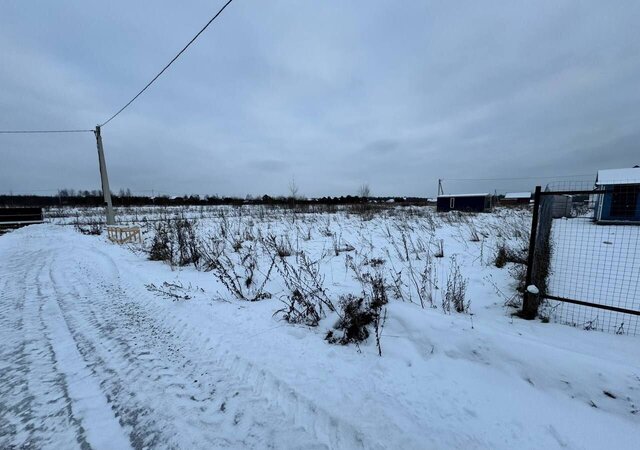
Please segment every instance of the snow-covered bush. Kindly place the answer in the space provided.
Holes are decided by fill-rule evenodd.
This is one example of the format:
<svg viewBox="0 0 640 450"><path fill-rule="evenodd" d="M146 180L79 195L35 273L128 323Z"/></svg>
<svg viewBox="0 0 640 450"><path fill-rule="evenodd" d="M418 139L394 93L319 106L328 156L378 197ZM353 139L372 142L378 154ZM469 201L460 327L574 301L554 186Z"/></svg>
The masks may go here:
<svg viewBox="0 0 640 450"><path fill-rule="evenodd" d="M326 340L331 343L345 345L352 343L359 343L367 340L370 335L369 327L373 327L374 334L379 355L382 356L381 335L386 319L386 310L385 306L388 302L384 278L379 274L364 274L365 285L361 296L349 295L341 296L339 304L339 319L332 330L327 333Z"/></svg>
<svg viewBox="0 0 640 450"><path fill-rule="evenodd" d="M443 311L450 313L452 309L459 313L463 313L468 312L471 302L465 299L468 281L461 274L459 265L457 262L455 257L452 257L450 261L450 266L445 293L442 302Z"/></svg>
<svg viewBox="0 0 640 450"><path fill-rule="evenodd" d="M173 251L169 233L169 228L167 224L161 222L156 225L154 232L155 231L149 251L149 259L155 261L163 261L171 264L173 259Z"/></svg>
<svg viewBox="0 0 640 450"><path fill-rule="evenodd" d="M279 258L284 258L292 255L293 251L291 243L288 236L281 237L277 238L274 234L269 234L264 240L264 244L267 249L274 253L278 255Z"/></svg>
<svg viewBox="0 0 640 450"><path fill-rule="evenodd" d="M149 249L149 260L164 261L172 265L184 266L189 264L193 264L197 267L200 260L200 253L201 243L197 236L195 229L196 223L194 219L179 218L157 223L151 245Z"/></svg>
<svg viewBox="0 0 640 450"><path fill-rule="evenodd" d="M324 277L321 273L319 261L311 261L304 252L300 252L292 262L285 257L279 256L276 261L276 268L284 283L289 293L282 298L285 305L274 314L281 314L283 319L291 323L315 326L326 316L326 310L334 313L335 307L327 295L324 285Z"/></svg>
<svg viewBox="0 0 640 450"><path fill-rule="evenodd" d="M503 243L498 245L494 259L494 265L498 268L502 268L507 264L508 260L508 254L506 246Z"/></svg>
<svg viewBox="0 0 640 450"><path fill-rule="evenodd" d="M269 280L275 264L275 257L270 258L268 269L264 271L260 270L259 260L255 243L245 246L241 246L233 252L226 250L225 241L215 238L210 238L208 244L203 244L201 256L203 270L212 272L213 274L230 293L240 300L256 301L271 298L271 294L264 289Z"/></svg>
<svg viewBox="0 0 640 450"><path fill-rule="evenodd" d="M195 232L195 220L191 220L182 218L173 222L173 231L174 231L177 243L177 264L181 266L192 264L197 268L200 260L200 243Z"/></svg>
<svg viewBox="0 0 640 450"><path fill-rule="evenodd" d="M102 234L102 226L98 223L93 223L86 225L82 225L76 222L75 226L76 230L85 235L93 235L97 236Z"/></svg>

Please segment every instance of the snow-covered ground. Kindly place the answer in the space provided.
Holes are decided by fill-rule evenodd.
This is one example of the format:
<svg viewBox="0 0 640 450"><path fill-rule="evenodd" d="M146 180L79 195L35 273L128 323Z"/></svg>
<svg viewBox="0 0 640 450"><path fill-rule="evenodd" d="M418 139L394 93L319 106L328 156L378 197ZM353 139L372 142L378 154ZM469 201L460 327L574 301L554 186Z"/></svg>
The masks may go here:
<svg viewBox="0 0 640 450"><path fill-rule="evenodd" d="M277 207L244 205L240 206L220 205L183 205L181 206L148 206L114 207L115 214L118 218L118 223L140 224L148 221L155 222L173 218L177 216L193 219L218 219L222 214L234 216L242 213L254 214L259 210L262 215L281 216L284 209ZM43 210L44 219L49 223L62 224L80 224L84 225L96 223L104 224L105 218L104 208L100 207L50 207Z"/></svg>
<svg viewBox="0 0 640 450"><path fill-rule="evenodd" d="M504 305L515 288L509 266L499 269L491 264L497 242L508 241L518 246L521 226L529 217L518 211L473 216L469 219L428 214L377 216L370 220L347 214L265 217L203 218L197 225L199 235L215 234L223 219L231 230L288 238L294 252L304 251L320 264L328 294L333 297L361 289L348 268L374 258L383 259L389 278L400 271L405 301L391 296L382 337L382 358L372 338L358 347L330 345L323 338L335 319L329 316L314 328L286 323L275 312L281 308L284 289L275 276L265 287L274 297L253 303L235 299L210 272L148 261L143 250L110 244L104 236L84 236L72 228L48 224L24 228L0 237L0 448L507 448L636 448L640 439L640 338L585 331L561 325L514 319ZM445 314L440 305L453 255L468 283L469 314ZM434 305L423 308L407 274L411 265L418 273L429 265L436 288L430 293ZM149 287L168 282L190 299L175 300ZM442 244L445 258L433 257ZM146 246L152 233L147 228Z"/></svg>

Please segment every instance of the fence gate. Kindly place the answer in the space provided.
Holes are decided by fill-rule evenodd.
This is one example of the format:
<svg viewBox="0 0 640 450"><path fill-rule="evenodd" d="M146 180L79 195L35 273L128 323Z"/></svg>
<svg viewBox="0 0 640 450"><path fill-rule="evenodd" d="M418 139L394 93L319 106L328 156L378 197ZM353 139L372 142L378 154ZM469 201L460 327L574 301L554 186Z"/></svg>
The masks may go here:
<svg viewBox="0 0 640 450"><path fill-rule="evenodd" d="M619 184L614 186L599 186L597 190L554 191L537 187L535 193L526 285L536 285L540 294L526 293L522 315L531 318L539 314L553 321L579 327L615 333L636 335L640 334L640 199L638 185Z"/></svg>

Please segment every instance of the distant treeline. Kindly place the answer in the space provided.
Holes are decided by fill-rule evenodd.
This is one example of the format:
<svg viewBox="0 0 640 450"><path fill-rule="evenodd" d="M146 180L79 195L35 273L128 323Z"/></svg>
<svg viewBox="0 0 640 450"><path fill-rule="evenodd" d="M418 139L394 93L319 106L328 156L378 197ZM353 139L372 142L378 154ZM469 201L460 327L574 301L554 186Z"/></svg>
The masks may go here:
<svg viewBox="0 0 640 450"><path fill-rule="evenodd" d="M350 195L337 197L308 198L274 197L267 195L260 197L246 197L248 198L191 195L181 196L144 196L134 195L127 191L112 195L113 206L148 206L152 205L165 206L198 205L270 205L295 206L319 204L324 205L344 205L368 203L396 203L402 205L424 205L428 204L427 198L411 197L375 197L365 198ZM0 207L14 207L18 206L31 207L98 207L104 205L104 200L100 191L79 191L65 190L55 195L0 195Z"/></svg>

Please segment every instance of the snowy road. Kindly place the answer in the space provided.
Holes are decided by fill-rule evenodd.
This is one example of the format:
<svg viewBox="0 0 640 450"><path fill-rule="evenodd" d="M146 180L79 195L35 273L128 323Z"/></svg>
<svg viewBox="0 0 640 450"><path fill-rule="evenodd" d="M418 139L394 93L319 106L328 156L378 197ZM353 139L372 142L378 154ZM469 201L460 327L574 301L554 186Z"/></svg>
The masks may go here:
<svg viewBox="0 0 640 450"><path fill-rule="evenodd" d="M74 247L63 239L52 245L42 234L24 240L11 235L11 245L3 247L3 262L0 268L0 448L239 448L292 447L321 448L340 444L328 418L325 430L321 417L314 418L314 430L299 425L300 405L292 411L290 399L257 370L235 368L233 359L218 350L216 345L178 321L158 320L147 300L151 294L127 282L109 256L92 247ZM359 443L355 442L344 443L350 447Z"/></svg>

